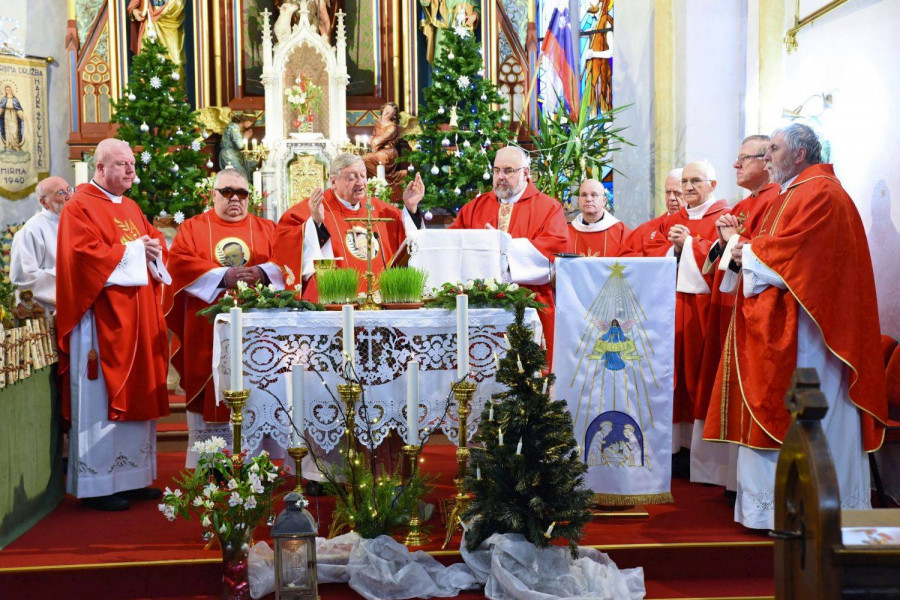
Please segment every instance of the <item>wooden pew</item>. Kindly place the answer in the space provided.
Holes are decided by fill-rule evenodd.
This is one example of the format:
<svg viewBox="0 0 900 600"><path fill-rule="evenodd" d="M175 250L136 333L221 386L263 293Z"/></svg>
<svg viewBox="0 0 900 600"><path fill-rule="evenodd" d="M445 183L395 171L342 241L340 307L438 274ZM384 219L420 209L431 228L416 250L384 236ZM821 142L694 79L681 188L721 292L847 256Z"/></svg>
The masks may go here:
<svg viewBox="0 0 900 600"><path fill-rule="evenodd" d="M900 509L883 509L841 512L836 474L821 423L829 405L820 388L815 369L796 369L785 403L794 418L780 452L776 474L774 531L776 599L781 600L809 599L834 600L845 598L900 599L900 546L846 545L842 542L842 527L900 527Z"/></svg>

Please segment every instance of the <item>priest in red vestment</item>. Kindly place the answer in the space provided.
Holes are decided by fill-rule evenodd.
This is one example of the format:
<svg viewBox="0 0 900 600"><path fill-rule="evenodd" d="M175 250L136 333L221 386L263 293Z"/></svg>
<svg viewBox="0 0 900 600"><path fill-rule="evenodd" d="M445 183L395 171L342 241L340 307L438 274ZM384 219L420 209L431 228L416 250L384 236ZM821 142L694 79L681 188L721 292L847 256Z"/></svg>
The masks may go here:
<svg viewBox="0 0 900 600"><path fill-rule="evenodd" d="M172 282L164 266L166 250L162 234L151 226L135 202L123 196L135 179L135 159L127 142L108 138L97 145L95 156L96 170L92 181L79 187L60 216L57 261L57 323L63 414L70 422L67 491L82 499L83 504L99 510L126 510L130 500L161 498L160 489L145 488L156 478L156 418L169 414L167 385L168 355L166 327L160 304L161 285Z"/></svg>
<svg viewBox="0 0 900 600"><path fill-rule="evenodd" d="M493 190L477 197L463 206L450 228L471 229L493 228L508 233L511 237L508 254L510 275L513 282L524 285L536 293L537 300L547 305L540 315L548 352L548 360L552 355L554 307L550 283L550 265L553 254L569 252L571 247L565 218L560 202L540 192L530 180L530 161L527 153L518 147L508 146L497 151L493 168Z"/></svg>
<svg viewBox="0 0 900 600"><path fill-rule="evenodd" d="M734 301L734 295L720 290L725 276L734 277L737 269L730 259L731 250L739 238L745 240L751 239L768 204L780 191L780 185L770 182L763 158L769 139L768 135L751 135L743 141L734 164L737 184L751 193L748 197L740 201L716 220L718 238L712 245L703 267L704 274L713 274L698 381L691 450L690 481L721 485L734 492L736 484L735 474L736 448L728 444L720 444L703 441L702 436L715 378ZM720 261L726 248L729 255Z"/></svg>
<svg viewBox="0 0 900 600"><path fill-rule="evenodd" d="M703 161L691 163L684 167L681 181L685 206L679 211L666 217L660 226L655 237L645 249L645 256L675 255L678 259L676 295L675 375L673 405L673 450L681 447L690 448L695 407L696 387L706 326L706 312L710 298L712 275L703 275L700 270L712 243L717 237L715 222L718 217L729 209L727 202L715 199L716 175L711 163Z"/></svg>
<svg viewBox="0 0 900 600"><path fill-rule="evenodd" d="M378 222L374 227L372 268L376 275L385 269L405 238L406 231L423 228L423 218L418 206L424 194L424 185L419 175L408 185L403 194L404 210L400 210L376 198L366 198L366 165L360 157L346 153L337 156L330 165L330 186L327 190L316 189L310 198L301 201L283 214L277 225L273 260L283 267L286 287L293 287L314 275L314 260L322 258L339 258L339 268L355 268L363 273L367 270L367 254L366 231L364 224L347 220L366 218L366 202L373 204L372 216L376 218L390 218L390 222ZM318 297L313 284L304 288L304 298L317 301ZM363 281L359 291L366 289Z"/></svg>
<svg viewBox="0 0 900 600"><path fill-rule="evenodd" d="M578 201L580 213L569 225L569 235L574 253L588 257L614 257L621 256L627 252L626 241L631 232L629 228L610 213L607 209L605 188L599 180L587 179L580 186Z"/></svg>
<svg viewBox="0 0 900 600"><path fill-rule="evenodd" d="M822 164L821 144L812 129L797 122L774 132L765 157L772 180L780 184L782 192L767 207L755 237L748 243L737 243L731 257L742 269L736 302L716 380L715 401L711 402L703 438L738 443L736 520L751 528L771 529L774 521L773 497L778 453L791 419L783 401L796 367L816 368L829 408L822 425L836 469L842 509L862 509L870 507L870 476L865 452L877 450L883 441L887 410L885 372L879 346L880 332L873 272L866 234L856 207L837 179L830 164Z"/></svg>
<svg viewBox="0 0 900 600"><path fill-rule="evenodd" d="M237 169L227 168L216 174L213 193L213 208L184 222L180 227L172 245L167 266L174 282L164 290L163 305L168 327L172 334L172 364L180 375L186 398L190 436L188 447L187 468L195 467L197 456L190 451L194 441L207 439L212 433L230 439L229 410L224 402L216 403L212 366L213 324L206 318L197 315L197 311L209 306L240 281L252 286L260 283L284 289L281 269L271 262L275 225L272 221L248 213L249 188L245 176Z"/></svg>
<svg viewBox="0 0 900 600"><path fill-rule="evenodd" d="M685 203L681 186L682 168L671 169L667 175L664 186L666 210L663 214L639 225L633 230L626 241L628 248L628 256L644 256L645 248L654 240L663 221L666 217L679 211L683 208Z"/></svg>

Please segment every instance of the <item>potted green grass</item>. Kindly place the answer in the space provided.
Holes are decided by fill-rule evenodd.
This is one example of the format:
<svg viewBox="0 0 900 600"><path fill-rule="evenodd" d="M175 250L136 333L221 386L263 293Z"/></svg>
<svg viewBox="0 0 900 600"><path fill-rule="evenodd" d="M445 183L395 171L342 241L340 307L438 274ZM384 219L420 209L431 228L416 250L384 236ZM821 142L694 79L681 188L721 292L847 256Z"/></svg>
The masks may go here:
<svg viewBox="0 0 900 600"><path fill-rule="evenodd" d="M422 270L410 267L387 268L379 277L379 285L383 307L388 309L395 308L400 309L417 308L423 305L422 298L424 293L427 274Z"/></svg>
<svg viewBox="0 0 900 600"><path fill-rule="evenodd" d="M320 271L316 274L319 302L326 305L326 309L345 304L355 304L357 300L358 290L362 275L356 269L350 268L332 269Z"/></svg>

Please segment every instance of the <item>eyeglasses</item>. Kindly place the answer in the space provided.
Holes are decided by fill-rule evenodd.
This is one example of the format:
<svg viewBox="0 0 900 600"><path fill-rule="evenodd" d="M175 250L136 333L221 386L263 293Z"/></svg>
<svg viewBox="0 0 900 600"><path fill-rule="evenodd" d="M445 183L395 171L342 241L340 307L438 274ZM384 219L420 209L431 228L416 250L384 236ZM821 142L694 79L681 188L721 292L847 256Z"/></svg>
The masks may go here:
<svg viewBox="0 0 900 600"><path fill-rule="evenodd" d="M522 166L517 168L499 168L495 167L492 169L494 176L501 174L508 177L513 175L517 172L522 170L526 167Z"/></svg>
<svg viewBox="0 0 900 600"><path fill-rule="evenodd" d="M75 189L72 187L68 187L51 194L46 194L42 196L42 198L53 197L59 199L71 197L75 193Z"/></svg>
<svg viewBox="0 0 900 600"><path fill-rule="evenodd" d="M708 182L713 181L710 179L693 178L689 179L682 179L681 182L682 186L689 184L693 187L697 187L700 183L704 182Z"/></svg>
<svg viewBox="0 0 900 600"><path fill-rule="evenodd" d="M235 196L242 201L247 200L250 192L246 189L239 189L228 187L223 188L216 188L216 191L220 193L224 198L229 199Z"/></svg>
<svg viewBox="0 0 900 600"><path fill-rule="evenodd" d="M766 154L756 154L754 155L739 155L736 160L736 162L743 164L746 160L754 158L758 159L762 159Z"/></svg>

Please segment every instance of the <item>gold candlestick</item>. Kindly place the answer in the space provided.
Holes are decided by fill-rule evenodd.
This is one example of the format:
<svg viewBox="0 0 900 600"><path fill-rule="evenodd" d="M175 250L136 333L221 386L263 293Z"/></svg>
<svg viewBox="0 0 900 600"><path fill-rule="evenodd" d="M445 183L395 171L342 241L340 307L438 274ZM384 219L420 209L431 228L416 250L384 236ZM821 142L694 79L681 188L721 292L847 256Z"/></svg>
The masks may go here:
<svg viewBox="0 0 900 600"><path fill-rule="evenodd" d="M302 446L300 447L291 447L287 448L287 453L295 461L295 486L293 491L300 494L304 493L301 474L301 461L308 455L308 447Z"/></svg>
<svg viewBox="0 0 900 600"><path fill-rule="evenodd" d="M408 525L409 531L404 540L404 544L408 546L422 546L427 544L431 540L421 529L422 524L419 518L419 510L417 505L411 513ZM407 484L415 473L420 449L419 445L403 445L402 452L406 455L408 462L408 466L403 483Z"/></svg>
<svg viewBox="0 0 900 600"><path fill-rule="evenodd" d="M242 434L243 412L250 394L250 390L222 390L231 411L231 422L233 429L233 444L232 451L234 456L238 456L242 450Z"/></svg>
<svg viewBox="0 0 900 600"><path fill-rule="evenodd" d="M356 412L355 407L362 391L360 386L354 383L337 384L339 395L344 405L344 409L346 422L346 430L348 442L348 454L347 459L352 460L355 453L356 446L355 423Z"/></svg>
<svg viewBox="0 0 900 600"><path fill-rule="evenodd" d="M452 385L453 393L458 405L459 443L456 453L458 464L457 476L454 481L457 492L454 497L443 502L446 526L446 537L442 549L446 547L459 525L459 519L468 507L471 497L465 488L464 480L466 475L469 452L467 445L467 420L470 409L471 400L477 387L475 383L465 380Z"/></svg>

